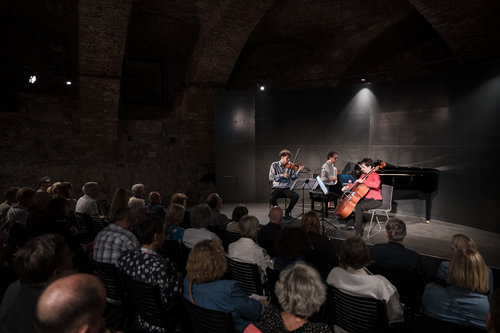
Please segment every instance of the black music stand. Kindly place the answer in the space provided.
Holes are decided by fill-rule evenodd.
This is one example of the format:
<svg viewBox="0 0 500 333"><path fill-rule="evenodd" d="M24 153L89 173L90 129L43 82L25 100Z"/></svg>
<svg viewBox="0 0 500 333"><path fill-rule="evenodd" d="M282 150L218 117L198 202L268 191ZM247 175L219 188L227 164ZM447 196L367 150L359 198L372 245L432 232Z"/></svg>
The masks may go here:
<svg viewBox="0 0 500 333"><path fill-rule="evenodd" d="M296 218L300 217L300 216L304 215L304 193L306 189L308 190L312 190L316 183L316 179L312 178L307 178L299 179L301 178L297 179L296 179L290 189L295 191L296 190L302 190L302 213L297 216Z"/></svg>
<svg viewBox="0 0 500 333"><path fill-rule="evenodd" d="M327 223L336 229L338 228L333 224L326 220L325 213L327 206L325 208L326 203L324 199L321 201L322 213L322 217L321 219L323 231L323 235L326 236L325 223ZM317 184L321 189L324 194L328 196L329 192L325 185L319 176L316 177ZM328 199L328 197L325 198Z"/></svg>

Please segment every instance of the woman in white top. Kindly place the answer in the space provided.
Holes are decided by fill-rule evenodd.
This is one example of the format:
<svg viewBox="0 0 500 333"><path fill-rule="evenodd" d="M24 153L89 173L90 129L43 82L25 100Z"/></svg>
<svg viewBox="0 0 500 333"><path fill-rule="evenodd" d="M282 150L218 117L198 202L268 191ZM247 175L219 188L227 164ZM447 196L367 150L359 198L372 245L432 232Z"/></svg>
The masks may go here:
<svg viewBox="0 0 500 333"><path fill-rule="evenodd" d="M378 299L385 300L387 304L387 311L389 322L390 323L403 321L403 312L399 297L397 290L387 279L380 275L373 275L365 266L371 263L368 250L362 238L358 236L354 236L345 240L341 249L339 258L340 262L338 266L332 269L327 279L327 283L347 293L358 296L371 297Z"/></svg>
<svg viewBox="0 0 500 333"><path fill-rule="evenodd" d="M258 265L261 275L261 279L264 283L266 279L266 268L272 268L272 260L265 250L256 244L253 239L257 237L259 222L257 218L249 215L245 215L240 219L241 238L228 246L228 257L237 260Z"/></svg>

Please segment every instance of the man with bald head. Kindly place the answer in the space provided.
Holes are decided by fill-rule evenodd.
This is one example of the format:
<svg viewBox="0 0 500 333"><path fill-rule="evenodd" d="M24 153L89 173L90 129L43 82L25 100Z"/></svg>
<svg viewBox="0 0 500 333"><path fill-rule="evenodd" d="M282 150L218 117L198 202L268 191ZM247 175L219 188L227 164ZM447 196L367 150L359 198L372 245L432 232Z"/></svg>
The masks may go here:
<svg viewBox="0 0 500 333"><path fill-rule="evenodd" d="M106 306L105 291L104 287L98 278L92 275L86 274L74 274L59 279L50 284L41 295L38 301L36 310L35 325L40 333L97 333L108 332L103 315Z"/></svg>
<svg viewBox="0 0 500 333"><path fill-rule="evenodd" d="M272 258L275 256L274 243L279 236L281 232L281 223L283 219L283 210L278 206L274 206L270 209L269 216L269 220L268 224L260 228L258 236L259 243L268 253Z"/></svg>

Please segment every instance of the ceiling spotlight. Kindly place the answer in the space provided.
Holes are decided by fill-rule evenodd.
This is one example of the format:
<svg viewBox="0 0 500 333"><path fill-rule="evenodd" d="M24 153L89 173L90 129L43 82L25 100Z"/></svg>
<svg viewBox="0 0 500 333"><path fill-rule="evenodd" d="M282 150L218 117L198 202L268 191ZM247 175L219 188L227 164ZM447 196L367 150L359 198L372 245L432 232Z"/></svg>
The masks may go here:
<svg viewBox="0 0 500 333"><path fill-rule="evenodd" d="M261 85L260 84L259 89L260 91L264 91L265 90L265 86Z"/></svg>
<svg viewBox="0 0 500 333"><path fill-rule="evenodd" d="M66 85L70 86L72 83L71 81L67 80L66 83Z"/></svg>
<svg viewBox="0 0 500 333"><path fill-rule="evenodd" d="M28 80L28 81L30 84L34 84L36 82L37 78L35 75L31 75Z"/></svg>

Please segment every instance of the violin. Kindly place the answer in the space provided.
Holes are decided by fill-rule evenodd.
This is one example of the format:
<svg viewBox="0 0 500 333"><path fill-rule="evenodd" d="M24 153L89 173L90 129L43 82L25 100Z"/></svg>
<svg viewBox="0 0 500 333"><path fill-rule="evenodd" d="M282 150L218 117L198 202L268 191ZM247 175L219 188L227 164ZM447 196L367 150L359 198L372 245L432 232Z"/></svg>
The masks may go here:
<svg viewBox="0 0 500 333"><path fill-rule="evenodd" d="M301 166L303 170L310 171L310 169L303 166L298 163L292 163L290 162L284 165L286 169L292 169L296 171L297 172Z"/></svg>

